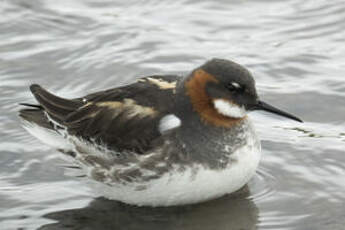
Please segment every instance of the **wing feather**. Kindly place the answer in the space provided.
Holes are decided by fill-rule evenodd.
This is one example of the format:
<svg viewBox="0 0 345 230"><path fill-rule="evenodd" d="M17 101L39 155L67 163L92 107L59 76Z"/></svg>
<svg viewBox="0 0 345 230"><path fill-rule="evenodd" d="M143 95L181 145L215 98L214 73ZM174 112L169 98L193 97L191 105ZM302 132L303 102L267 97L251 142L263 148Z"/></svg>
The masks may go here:
<svg viewBox="0 0 345 230"><path fill-rule="evenodd" d="M83 98L71 99L66 99L53 95L38 85L32 85L30 88L33 94L39 103L39 105L48 116L66 129L69 135L72 135L84 140L103 145L109 149L119 152L126 151L131 151L139 154L143 154L149 149L153 147L152 143L162 135L159 131L159 122L161 118L173 110L174 103L174 89L172 86L176 85L176 76L154 76L152 77L144 78L131 85L103 91L88 95Z"/></svg>

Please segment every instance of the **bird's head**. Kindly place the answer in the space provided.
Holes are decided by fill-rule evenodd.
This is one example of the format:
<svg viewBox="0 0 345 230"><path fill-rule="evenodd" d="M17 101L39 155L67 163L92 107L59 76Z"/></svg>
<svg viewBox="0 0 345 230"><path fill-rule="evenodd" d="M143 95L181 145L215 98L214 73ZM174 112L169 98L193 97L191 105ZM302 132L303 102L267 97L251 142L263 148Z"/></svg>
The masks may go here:
<svg viewBox="0 0 345 230"><path fill-rule="evenodd" d="M185 83L186 94L189 96L194 110L201 116L202 120L217 126L232 126L233 123L241 120L246 117L247 112L255 110L262 110L292 119L297 121L302 122L300 119L288 113L278 109L260 100L257 94L255 86L255 82L249 71L247 69L240 65L231 61L220 59L212 59L193 71Z"/></svg>

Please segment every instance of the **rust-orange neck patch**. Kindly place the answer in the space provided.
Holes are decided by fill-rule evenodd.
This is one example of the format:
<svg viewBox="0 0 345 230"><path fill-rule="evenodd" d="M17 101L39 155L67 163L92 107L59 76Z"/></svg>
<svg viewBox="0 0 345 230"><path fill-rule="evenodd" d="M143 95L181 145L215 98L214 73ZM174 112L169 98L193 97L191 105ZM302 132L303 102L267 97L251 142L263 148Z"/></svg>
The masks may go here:
<svg viewBox="0 0 345 230"><path fill-rule="evenodd" d="M218 81L215 77L201 69L198 69L193 72L193 75L185 83L186 93L190 98L193 108L200 116L202 121L209 124L219 127L224 127L228 128L234 126L238 122L245 118L233 118L225 116L217 112L212 103L212 99L207 95L205 86L209 82L213 82L218 83Z"/></svg>

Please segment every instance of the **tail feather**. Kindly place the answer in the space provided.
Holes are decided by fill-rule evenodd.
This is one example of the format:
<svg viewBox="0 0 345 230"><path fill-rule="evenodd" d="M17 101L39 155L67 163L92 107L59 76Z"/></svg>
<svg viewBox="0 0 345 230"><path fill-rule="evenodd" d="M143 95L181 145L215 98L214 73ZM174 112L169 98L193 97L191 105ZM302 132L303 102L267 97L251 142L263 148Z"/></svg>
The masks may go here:
<svg viewBox="0 0 345 230"><path fill-rule="evenodd" d="M56 122L62 124L65 119L67 115L71 113L83 105L83 102L79 99L70 100L59 97L52 94L37 84L34 84L29 87L32 93L38 102L40 104L34 104L22 103L20 104L27 107L19 111L19 116L25 120L29 122L48 129L53 129L53 124L48 120L52 119ZM48 119L46 115L50 115Z"/></svg>
<svg viewBox="0 0 345 230"><path fill-rule="evenodd" d="M53 127L51 123L49 122L42 109L33 109L29 108L31 109L21 109L19 112L19 116L26 121L32 123L36 124L41 127L49 129L53 129ZM27 104L26 106L28 106Z"/></svg>
<svg viewBox="0 0 345 230"><path fill-rule="evenodd" d="M30 107L38 109L43 109L42 106L33 104L25 103L19 103L19 105Z"/></svg>
<svg viewBox="0 0 345 230"><path fill-rule="evenodd" d="M83 105L82 101L77 99L73 100L65 99L54 95L44 89L40 86L36 84L34 84L30 86L30 88L31 92L44 110L51 118L56 119L57 122L62 122L67 116L69 114L77 109Z"/></svg>
<svg viewBox="0 0 345 230"><path fill-rule="evenodd" d="M56 127L56 123L63 125L63 121L66 116L78 108L82 105L82 101L78 99L74 100L70 100L61 98L54 95L45 90L38 85L32 85L30 88L34 96L38 102L38 104L20 103L26 107L19 111L19 116L27 123L24 123L24 128L28 130L32 135L36 137L43 142L55 148L60 149L67 152L72 150L72 146L63 136Z"/></svg>
<svg viewBox="0 0 345 230"><path fill-rule="evenodd" d="M80 107L83 103L79 100L75 100L65 99L52 94L40 86L36 84L34 84L30 86L30 89L34 96L40 96L40 98L43 98L48 102L54 105L62 108L66 110L73 110L78 107Z"/></svg>

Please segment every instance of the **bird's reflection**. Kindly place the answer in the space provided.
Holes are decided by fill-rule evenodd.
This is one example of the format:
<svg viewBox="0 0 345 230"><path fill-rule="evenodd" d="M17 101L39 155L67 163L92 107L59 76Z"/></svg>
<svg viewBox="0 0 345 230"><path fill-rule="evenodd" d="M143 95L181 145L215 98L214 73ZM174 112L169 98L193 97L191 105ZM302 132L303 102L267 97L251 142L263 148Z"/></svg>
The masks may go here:
<svg viewBox="0 0 345 230"><path fill-rule="evenodd" d="M248 188L246 191L234 196L226 196L219 199L204 203L194 205L158 208L132 206L120 202L112 201L102 198L98 198L92 201L87 207L79 209L61 211L45 215L46 218L52 219L58 222L40 227L41 230L64 229L101 229L132 230L136 229L147 230L177 229L192 230L214 229L249 230L256 229L258 214L258 210L254 202L247 198L249 194Z"/></svg>

